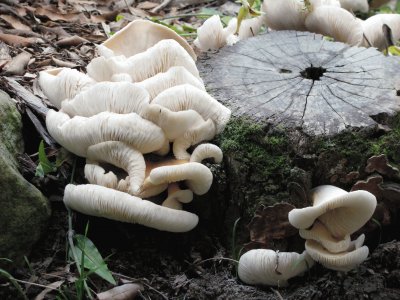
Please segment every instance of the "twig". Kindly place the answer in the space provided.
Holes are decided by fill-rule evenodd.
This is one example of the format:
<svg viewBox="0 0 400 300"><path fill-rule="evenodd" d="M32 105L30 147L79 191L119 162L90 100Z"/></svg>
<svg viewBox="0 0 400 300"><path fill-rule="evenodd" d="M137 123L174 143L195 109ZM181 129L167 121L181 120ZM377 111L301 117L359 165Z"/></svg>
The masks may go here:
<svg viewBox="0 0 400 300"><path fill-rule="evenodd" d="M277 296L279 300L284 300L284 299L280 293L278 293L280 292L272 288L270 288L276 295Z"/></svg>
<svg viewBox="0 0 400 300"><path fill-rule="evenodd" d="M201 264L208 261L222 260L231 261L229 262L240 263L237 260L228 258L208 258L210 259L206 259L192 264L192 265L196 265Z"/></svg>
<svg viewBox="0 0 400 300"><path fill-rule="evenodd" d="M18 279L14 278L13 280L17 281L17 282L25 284L32 285L48 289L54 290L58 290L58 288L54 288L40 284L35 283L31 282Z"/></svg>
<svg viewBox="0 0 400 300"><path fill-rule="evenodd" d="M168 6L172 1L173 0L163 0L163 2L162 3L151 10L151 13L157 13L161 10Z"/></svg>

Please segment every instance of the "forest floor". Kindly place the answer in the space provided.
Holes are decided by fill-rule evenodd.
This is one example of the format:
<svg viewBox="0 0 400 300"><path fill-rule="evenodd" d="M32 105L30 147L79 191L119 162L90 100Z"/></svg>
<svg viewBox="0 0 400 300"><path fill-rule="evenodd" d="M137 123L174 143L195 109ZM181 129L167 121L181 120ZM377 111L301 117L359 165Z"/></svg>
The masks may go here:
<svg viewBox="0 0 400 300"><path fill-rule="evenodd" d="M106 261L109 269L119 284L131 282L140 283L144 288L137 298L142 299L344 299L400 299L400 242L390 241L390 234L372 253L369 259L358 268L346 274L327 270L317 265L302 277L294 278L288 288L255 287L244 285L236 276L235 264L232 259L226 236L230 234L231 228L223 234L208 233L201 226L188 234L172 234L98 218L90 218L74 213L73 226L75 231L84 235L86 225L89 220L88 237L92 240ZM2 75L15 80L35 96L44 97L37 84L37 72L50 67L69 67L84 71L87 64L95 55L95 45L101 42L134 19L148 19L165 24L187 38L189 42L193 41L196 29L204 19L216 13L225 16L225 21L237 13L239 5L232 2L216 1L191 1L195 4L182 7L160 7L157 1L107 0L96 1L86 0L33 1L23 0L9 0L0 2L0 70ZM33 183L49 198L52 208L52 215L46 232L27 259L24 267L17 268L12 275L17 278L25 296L31 299L56 299L74 299L78 293L76 283L79 278L76 266L68 260L67 239L69 228L68 213L62 202L63 187L69 182L74 163L70 157L56 174L36 177L39 143L46 135L40 128L33 126L34 121L26 112L24 105L20 102L20 108L24 118L26 154L21 159L24 176ZM0 299L15 299L20 296L10 281L0 281ZM112 288L110 284L93 274L87 281L90 287L96 293ZM83 182L82 168L78 161L74 181ZM48 156L52 159L58 154L58 150L47 149ZM4 89L18 99L16 91Z"/></svg>

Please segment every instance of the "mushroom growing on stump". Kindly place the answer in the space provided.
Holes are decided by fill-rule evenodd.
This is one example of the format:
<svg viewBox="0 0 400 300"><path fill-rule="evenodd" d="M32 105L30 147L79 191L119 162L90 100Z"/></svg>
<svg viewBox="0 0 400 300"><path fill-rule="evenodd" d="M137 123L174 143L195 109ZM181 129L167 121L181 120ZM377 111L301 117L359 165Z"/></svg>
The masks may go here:
<svg viewBox="0 0 400 300"><path fill-rule="evenodd" d="M264 249L257 249L255 250L251 250L242 255L240 258L238 266L238 277L244 282L248 284L257 284L286 287L288 284L287 280L291 278L302 274L314 265L314 262L305 250L302 254L300 254L293 252L282 252Z"/></svg>
<svg viewBox="0 0 400 300"><path fill-rule="evenodd" d="M333 270L348 271L354 268L364 261L367 257L369 252L368 247L362 246L364 241L364 236L362 235L352 242L350 240L350 235L362 227L372 216L375 210L377 202L375 196L366 191L360 190L349 193L334 186L324 185L311 190L310 196L314 206L296 209L289 212L289 222L295 227L300 229L300 235L307 240L305 246L308 253L314 260ZM311 229L305 230L311 226Z"/></svg>

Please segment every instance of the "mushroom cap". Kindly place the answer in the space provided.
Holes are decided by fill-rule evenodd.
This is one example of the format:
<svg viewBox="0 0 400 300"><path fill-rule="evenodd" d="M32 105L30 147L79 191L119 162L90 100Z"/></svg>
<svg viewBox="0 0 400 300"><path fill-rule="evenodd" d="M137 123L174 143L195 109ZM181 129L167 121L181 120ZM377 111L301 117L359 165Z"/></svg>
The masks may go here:
<svg viewBox="0 0 400 300"><path fill-rule="evenodd" d="M183 66L192 74L197 78L199 78L199 74L194 61L192 58L179 43L174 40L169 39L167 40L162 40L150 48L143 52L137 54L128 58L124 56L115 56L107 58L103 57L98 57L94 59L88 64L87 69L88 75L98 81L110 81L113 75L123 73L129 74L131 77L133 82L140 82L162 72L166 72L170 68L174 66Z"/></svg>
<svg viewBox="0 0 400 300"><path fill-rule="evenodd" d="M70 100L66 100L61 103L61 110L66 113L71 117L76 116L90 117L99 113L107 111L119 114L136 113L140 115L143 115L149 104L149 95L146 90L131 83L127 82L102 82L94 85L80 93Z"/></svg>
<svg viewBox="0 0 400 300"><path fill-rule="evenodd" d="M191 47L184 38L180 36L174 31L165 26L156 23L151 21L143 20L134 20L122 29L117 32L104 42L98 46L98 50L99 54L106 57L124 55L125 57L129 57L145 51L160 41L166 39L172 39L178 42L188 53L195 62L197 58L196 55Z"/></svg>
<svg viewBox="0 0 400 300"><path fill-rule="evenodd" d="M305 246L307 253L316 261L320 263L324 266L329 269L346 272L355 268L360 264L368 257L369 251L368 246L362 246L363 236L358 237L360 240L353 243L354 249L351 248L344 252L335 253L331 253L327 250L320 244L313 240L306 240Z"/></svg>
<svg viewBox="0 0 400 300"><path fill-rule="evenodd" d="M167 183L171 183L175 182L184 181L190 189L194 193L198 195L202 195L206 193L210 188L212 183L213 176L210 170L205 166L199 163L193 162L186 163L177 165L163 166L156 168L152 169L149 176L149 177L145 180L154 185L159 185Z"/></svg>
<svg viewBox="0 0 400 300"><path fill-rule="evenodd" d="M372 46L382 50L386 47L386 42L382 27L384 24L388 25L391 29L393 37L393 43L400 39L400 14L378 14L368 18L368 19L363 22L363 28L365 37L363 41L361 45L368 47L370 43ZM365 39L366 38L368 42Z"/></svg>
<svg viewBox="0 0 400 300"><path fill-rule="evenodd" d="M197 37L194 42L194 45L198 48L203 51L212 50L216 50L226 45L226 39L227 35L224 31L224 29L219 15L213 15L204 22L197 30Z"/></svg>
<svg viewBox="0 0 400 300"><path fill-rule="evenodd" d="M201 79L198 78L191 74L188 70L181 66L176 66L168 69L168 71L163 73L159 73L154 76L140 82L134 84L147 90L150 96L150 102L159 94L165 90L178 85L185 84L189 84L201 90L205 91L205 87Z"/></svg>
<svg viewBox="0 0 400 300"><path fill-rule="evenodd" d="M149 227L164 231L177 232L187 232L194 228L198 222L198 216L194 214L184 211L167 208L122 192L96 185L81 185L77 186L70 184L66 186L64 194L64 204L68 207L85 214L124 222L137 223Z"/></svg>
<svg viewBox="0 0 400 300"><path fill-rule="evenodd" d="M242 21L238 33L239 39L243 39L251 37L257 35L263 25L264 25L266 21L266 17L264 14L257 17L246 19Z"/></svg>
<svg viewBox="0 0 400 300"><path fill-rule="evenodd" d="M88 147L102 142L111 141L119 141L124 142L136 149L142 153L148 153L156 151L162 148L165 144L166 138L161 128L133 113L127 114L117 114L109 112L103 112L88 118L77 116L71 118L66 114L60 111L49 110L46 116L46 126L51 136L61 145L69 151L79 156L86 157Z"/></svg>
<svg viewBox="0 0 400 300"><path fill-rule="evenodd" d="M213 144L208 143L204 143L197 146L193 151L190 157L190 162L197 162L201 163L204 159L210 158L214 158L215 163L221 163L223 158L223 154L221 149L217 146Z"/></svg>
<svg viewBox="0 0 400 300"><path fill-rule="evenodd" d="M172 111L179 111L192 109L201 115L204 120L211 119L215 124L218 133L222 132L230 117L231 111L212 97L206 92L188 84L183 84L168 89L159 94L151 103L154 104L158 104L167 108Z"/></svg>
<svg viewBox="0 0 400 300"><path fill-rule="evenodd" d="M341 7L340 1L338 0L310 0L310 3L312 6L314 10L316 7L324 5L325 6L332 6Z"/></svg>
<svg viewBox="0 0 400 300"><path fill-rule="evenodd" d="M299 229L299 233L301 237L307 240L313 240L321 244L327 250L332 253L336 253L346 251L350 246L351 241L350 239L350 235L346 235L343 239L338 239L332 236L326 227L320 222L316 220L313 225L311 229L307 230L308 229Z"/></svg>
<svg viewBox="0 0 400 300"><path fill-rule="evenodd" d="M116 189L118 185L118 179L116 175L112 172L111 171L106 173L106 171L100 166L99 166L97 162L93 162L89 160L87 160L84 169L85 178L87 179L89 183L94 184L100 185L106 187L114 189Z"/></svg>
<svg viewBox="0 0 400 300"><path fill-rule="evenodd" d="M304 31L306 30L305 23L305 19L308 12L302 0L287 0L283 1L271 0L264 0L262 4L262 10L265 14L266 22L267 26L275 30L293 30Z"/></svg>
<svg viewBox="0 0 400 300"><path fill-rule="evenodd" d="M314 262L305 251L301 254L293 252L277 252L267 249L255 249L247 252L240 257L238 268L238 277L244 282L248 284L258 284L276 286L287 286L287 280L303 273L313 266Z"/></svg>
<svg viewBox="0 0 400 300"><path fill-rule="evenodd" d="M346 9L346 10L354 12L359 11L364 13L368 12L369 8L368 0L340 0L340 4L342 8Z"/></svg>
<svg viewBox="0 0 400 300"><path fill-rule="evenodd" d="M106 162L116 166L126 171L129 176L129 183L128 194L137 195L145 178L146 165L142 154L125 143L117 141L108 141L102 143L96 144L89 147L87 151L87 158L92 161L102 162Z"/></svg>
<svg viewBox="0 0 400 300"><path fill-rule="evenodd" d="M363 40L363 30L362 21L353 16L351 13L339 7L331 6L319 6L314 9L307 17L305 21L306 27L309 31L332 37L337 41L343 42L352 45L357 45Z"/></svg>
<svg viewBox="0 0 400 300"><path fill-rule="evenodd" d="M88 76L74 69L66 68L58 68L54 69L39 72L39 77L38 82L43 92L51 103L58 109L61 107L61 102L66 99L75 97L78 94L93 85L96 82Z"/></svg>
<svg viewBox="0 0 400 300"><path fill-rule="evenodd" d="M353 233L363 226L372 216L375 210L377 204L376 197L372 194L364 190L360 190L348 193L341 189L334 186L327 185L323 185L311 190L311 198L314 204L313 206L299 209L295 209L289 212L289 221L295 228L305 229L311 226L317 218L322 223L323 223L332 235L337 238L343 238L347 235Z"/></svg>

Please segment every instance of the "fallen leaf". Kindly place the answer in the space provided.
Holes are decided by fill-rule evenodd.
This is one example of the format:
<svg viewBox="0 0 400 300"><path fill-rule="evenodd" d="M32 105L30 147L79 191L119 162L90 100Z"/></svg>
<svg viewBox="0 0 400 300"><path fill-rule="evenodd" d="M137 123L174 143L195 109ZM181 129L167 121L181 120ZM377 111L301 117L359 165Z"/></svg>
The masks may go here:
<svg viewBox="0 0 400 300"><path fill-rule="evenodd" d="M136 7L136 8L141 9L148 10L156 7L160 4L158 3L156 3L148 1L146 1L139 3Z"/></svg>
<svg viewBox="0 0 400 300"><path fill-rule="evenodd" d="M21 46L22 47L30 46L30 45L38 43L43 43L43 40L39 38L35 38L33 37L27 38L15 35L9 34L0 33L0 40L1 40L10 45L17 47Z"/></svg>
<svg viewBox="0 0 400 300"><path fill-rule="evenodd" d="M32 55L29 53L24 51L19 54L13 58L11 62L5 66L5 74L8 75L22 75L25 73L26 67L27 66Z"/></svg>
<svg viewBox="0 0 400 300"><path fill-rule="evenodd" d="M15 29L29 31L31 31L31 28L28 26L22 23L21 21L14 17L10 15L0 15L0 18L7 22L9 24Z"/></svg>
<svg viewBox="0 0 400 300"><path fill-rule="evenodd" d="M83 22L87 21L87 18L81 13L73 13L63 14L51 11L51 10L42 7L36 8L35 13L35 14L41 17L46 17L51 20L54 21L79 22Z"/></svg>
<svg viewBox="0 0 400 300"><path fill-rule="evenodd" d="M90 41L76 35L70 37L64 38L60 40L55 43L56 45L61 47L64 46L77 46L83 43L86 43Z"/></svg>
<svg viewBox="0 0 400 300"><path fill-rule="evenodd" d="M77 64L67 61L63 61L59 59L53 57L52 60L55 65L59 67L73 68L78 66L77 65Z"/></svg>
<svg viewBox="0 0 400 300"><path fill-rule="evenodd" d="M400 174L399 169L396 168L389 164L388 160L386 156L387 155L381 154L383 155L376 156L372 156L372 157L368 159L366 168L365 169L366 172L369 173L377 172L386 177L393 179L398 179L400 178Z"/></svg>
<svg viewBox="0 0 400 300"><path fill-rule="evenodd" d="M105 292L104 292L97 294L97 299L100 300L127 300L134 299L137 295L139 291L143 290L143 289L142 285L133 283L128 283L130 284L125 284L111 289Z"/></svg>

